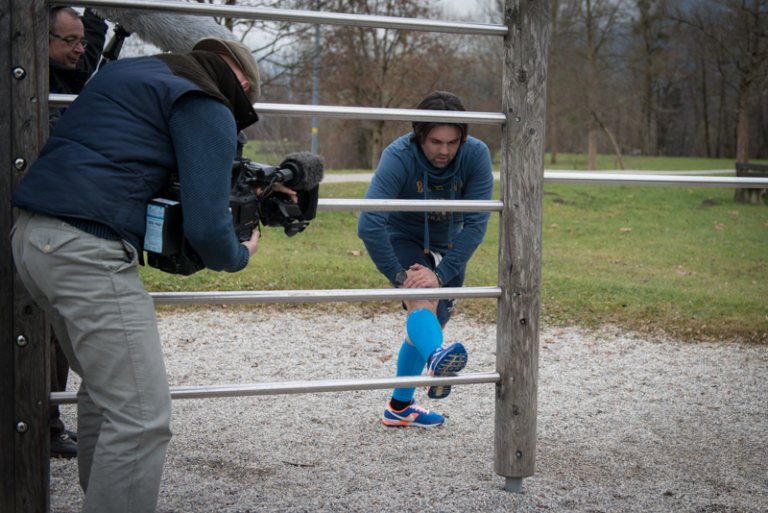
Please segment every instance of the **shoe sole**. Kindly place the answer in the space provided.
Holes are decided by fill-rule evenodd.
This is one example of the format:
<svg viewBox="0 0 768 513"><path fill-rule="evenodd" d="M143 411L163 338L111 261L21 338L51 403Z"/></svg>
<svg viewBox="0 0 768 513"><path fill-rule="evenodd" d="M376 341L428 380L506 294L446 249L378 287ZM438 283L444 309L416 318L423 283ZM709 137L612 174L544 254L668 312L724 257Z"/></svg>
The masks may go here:
<svg viewBox="0 0 768 513"><path fill-rule="evenodd" d="M445 354L442 359L435 368L431 375L438 377L454 376L466 366L468 358L465 348L463 351ZM432 386L428 387L427 394L430 399L442 399L448 396L451 391L451 385L445 385L441 386Z"/></svg>
<svg viewBox="0 0 768 513"><path fill-rule="evenodd" d="M412 422L407 421L403 421L387 420L382 419L383 425L388 428L406 428L411 426L415 427L426 428L433 428L438 427L443 425L443 423L435 424L429 424L429 425Z"/></svg>

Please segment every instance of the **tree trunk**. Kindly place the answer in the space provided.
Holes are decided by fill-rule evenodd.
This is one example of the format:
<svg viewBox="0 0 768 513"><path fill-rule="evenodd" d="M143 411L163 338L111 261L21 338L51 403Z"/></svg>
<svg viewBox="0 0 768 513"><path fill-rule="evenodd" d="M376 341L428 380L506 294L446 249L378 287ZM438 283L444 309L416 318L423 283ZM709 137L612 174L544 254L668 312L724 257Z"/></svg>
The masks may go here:
<svg viewBox="0 0 768 513"><path fill-rule="evenodd" d="M702 95L703 121L705 153L707 158L712 158L712 153L710 141L710 126L709 115L708 94L707 81L706 64L702 58L700 64L702 72Z"/></svg>
<svg viewBox="0 0 768 513"><path fill-rule="evenodd" d="M551 155L550 156L550 163L554 165L557 163L558 142L557 117L557 100L553 90L550 94L549 110L553 113L548 115L547 128Z"/></svg>
<svg viewBox="0 0 768 513"><path fill-rule="evenodd" d="M723 136L727 127L727 123L725 118L726 114L726 90L727 86L726 79L721 70L720 69L720 74L718 114L718 126L715 150L715 158L721 158L723 147Z"/></svg>
<svg viewBox="0 0 768 513"><path fill-rule="evenodd" d="M376 168L383 149L382 145L383 143L383 139L384 121L374 121L373 126L371 140L371 144L370 165L372 169Z"/></svg>
<svg viewBox="0 0 768 513"><path fill-rule="evenodd" d="M588 138L588 170L597 170L597 128L593 126L589 129Z"/></svg>
<svg viewBox="0 0 768 513"><path fill-rule="evenodd" d="M595 122L605 133L608 137L614 149L615 154L617 158L618 164L621 170L625 169L622 153L617 141L613 134L608 128L602 121L599 117L596 112L592 111L592 115Z"/></svg>
<svg viewBox="0 0 768 513"><path fill-rule="evenodd" d="M558 96L557 92L558 88L556 81L550 81L548 85L549 99L547 113L547 133L549 141L550 151L550 162L553 166L557 163L558 143ZM557 55L559 52L559 36L560 4L559 0L550 0L551 29L550 44L550 55Z"/></svg>
<svg viewBox="0 0 768 513"><path fill-rule="evenodd" d="M737 162L745 163L749 162L749 117L750 83L743 79L739 88L739 99L737 115L737 127L736 156Z"/></svg>
<svg viewBox="0 0 768 513"><path fill-rule="evenodd" d="M749 108L751 83L747 80L742 80L739 89L739 100L737 116L737 128L736 159L737 163L746 164L749 162ZM762 204L765 193L765 189L754 189L740 188L735 190L734 198L737 202L756 204ZM742 173L737 169L737 176L749 176L748 172Z"/></svg>

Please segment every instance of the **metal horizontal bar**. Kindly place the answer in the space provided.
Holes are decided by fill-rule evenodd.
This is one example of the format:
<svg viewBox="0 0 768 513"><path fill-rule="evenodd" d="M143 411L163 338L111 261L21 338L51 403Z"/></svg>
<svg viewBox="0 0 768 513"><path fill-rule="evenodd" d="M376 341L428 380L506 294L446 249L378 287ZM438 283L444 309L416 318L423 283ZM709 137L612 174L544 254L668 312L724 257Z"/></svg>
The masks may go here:
<svg viewBox="0 0 768 513"><path fill-rule="evenodd" d="M305 105L274 103L255 103L254 108L261 115L281 115L289 117L317 116L331 118L401 121L450 122L502 125L506 119L504 115L500 113L469 111L432 111L416 109L368 108L348 106ZM49 94L49 105L58 107L70 105L76 98L75 94Z"/></svg>
<svg viewBox="0 0 768 513"><path fill-rule="evenodd" d="M670 175L613 173L556 171L544 171L544 177L545 183L597 184L610 185L672 186L720 187L739 188L761 188L768 187L768 178L729 177L721 176L692 176Z"/></svg>
<svg viewBox="0 0 768 513"><path fill-rule="evenodd" d="M220 16L233 18L254 19L269 21L284 21L298 23L352 26L437 32L474 35L505 36L508 30L506 25L462 22L455 22L425 19L312 11L279 9L264 7L236 6L160 1L136 0L78 0L68 1L52 0L50 4L89 7L103 7L137 9L152 11L161 11L206 16Z"/></svg>
<svg viewBox="0 0 768 513"><path fill-rule="evenodd" d="M273 103L254 103L254 109L260 114L272 114L288 116L316 116L330 118L402 121L449 122L502 125L507 121L503 113L471 111L432 111L416 109L388 108L356 107L352 106L304 105Z"/></svg>
<svg viewBox="0 0 768 513"><path fill-rule="evenodd" d="M399 200L380 199L376 200L356 199L319 199L317 209L325 211L345 211L349 210L372 211L415 211L419 212L428 211L477 212L496 211L500 212L503 208L503 202L496 200Z"/></svg>
<svg viewBox="0 0 768 513"><path fill-rule="evenodd" d="M506 118L501 113L468 112L448 112L433 111L428 113L417 109L401 109L367 108L336 106L316 106L268 103L257 103L253 105L262 114L275 114L293 116L313 116L389 120L462 122L484 124L503 124ZM663 175L658 174L562 171L544 170L543 177L545 183L658 186L756 188L768 188L768 178L678 175L671 174ZM321 200L318 207L324 210L349 210L355 208L362 210L381 210L420 211L433 210L437 207L446 211L502 211L501 203L497 201L467 201L443 202L439 205L430 204L430 200L410 204L404 200ZM67 105L77 97L73 95L50 94L49 99L50 105L61 106ZM382 201L375 206L367 201ZM399 201L404 203L393 203Z"/></svg>
<svg viewBox="0 0 768 513"><path fill-rule="evenodd" d="M249 291L170 292L154 292L150 294L156 305L207 304L260 304L283 303L307 303L418 299L483 298L499 298L502 290L498 287L446 287L442 288L410 289L333 289L311 290Z"/></svg>
<svg viewBox="0 0 768 513"><path fill-rule="evenodd" d="M404 377L370 378L284 382L280 383L266 383L170 387L171 399L189 399L235 397L331 392L417 387L435 385L458 385L492 383L500 383L500 376L498 372L486 372L482 373L470 373L447 377L420 376ZM76 392L51 392L50 397L51 404L76 404Z"/></svg>

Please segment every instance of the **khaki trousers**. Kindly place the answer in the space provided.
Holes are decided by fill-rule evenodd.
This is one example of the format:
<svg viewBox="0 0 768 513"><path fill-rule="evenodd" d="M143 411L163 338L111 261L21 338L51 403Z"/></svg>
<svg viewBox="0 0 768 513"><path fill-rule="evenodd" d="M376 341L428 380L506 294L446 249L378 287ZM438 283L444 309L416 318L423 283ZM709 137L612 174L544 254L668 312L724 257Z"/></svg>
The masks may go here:
<svg viewBox="0 0 768 513"><path fill-rule="evenodd" d="M13 256L18 273L33 298L48 315L72 368L83 379L78 394L78 462L80 483L85 493L83 508L84 513L152 513L156 507L167 445L171 437L170 427L171 401L152 298L145 291L138 274L137 251L127 243L94 237L55 218L22 211L12 232Z"/></svg>

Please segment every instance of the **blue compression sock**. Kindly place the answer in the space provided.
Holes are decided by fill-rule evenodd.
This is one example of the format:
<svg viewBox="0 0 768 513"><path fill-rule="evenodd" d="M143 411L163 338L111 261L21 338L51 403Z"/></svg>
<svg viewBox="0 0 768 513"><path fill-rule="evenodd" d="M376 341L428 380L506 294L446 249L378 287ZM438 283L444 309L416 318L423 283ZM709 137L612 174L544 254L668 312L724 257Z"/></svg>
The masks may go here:
<svg viewBox="0 0 768 513"><path fill-rule="evenodd" d="M406 322L408 337L414 346L425 360L439 347L442 345L443 339L442 329L436 316L430 310L424 309L418 309L409 315Z"/></svg>
<svg viewBox="0 0 768 513"><path fill-rule="evenodd" d="M426 309L419 309L409 314L406 323L408 337L413 345L404 340L399 353L397 367L397 376L416 376L420 375L426 364L428 358L436 349L442 345L443 338L442 329L436 316L430 311ZM392 398L398 401L408 403L412 400L415 390L414 388L400 388L394 390Z"/></svg>
<svg viewBox="0 0 768 513"><path fill-rule="evenodd" d="M404 340L400 350L397 362L397 376L416 376L420 375L426 363L426 361L413 346ZM413 398L415 392L415 388L398 388L393 391L392 398L397 401L405 403L410 403Z"/></svg>

